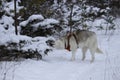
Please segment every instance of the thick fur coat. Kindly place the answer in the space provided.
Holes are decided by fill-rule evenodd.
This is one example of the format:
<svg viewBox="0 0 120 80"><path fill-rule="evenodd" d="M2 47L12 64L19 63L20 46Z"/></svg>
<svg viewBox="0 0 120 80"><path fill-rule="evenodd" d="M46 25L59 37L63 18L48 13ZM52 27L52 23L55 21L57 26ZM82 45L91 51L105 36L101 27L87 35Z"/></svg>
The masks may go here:
<svg viewBox="0 0 120 80"><path fill-rule="evenodd" d="M68 35L65 36L55 41L55 43L54 47L58 49L66 49L66 46L64 45L70 45L70 51L72 51L72 55L71 59L72 61L75 60L75 54L77 50L77 48L81 48L82 50L82 60L84 60L85 59L87 50L89 49L91 54L91 62L93 62L95 58L95 53L102 53L102 51L98 48L97 37L95 33L91 31L83 30L79 30L72 33L76 36L75 38L72 34L69 39L68 41Z"/></svg>

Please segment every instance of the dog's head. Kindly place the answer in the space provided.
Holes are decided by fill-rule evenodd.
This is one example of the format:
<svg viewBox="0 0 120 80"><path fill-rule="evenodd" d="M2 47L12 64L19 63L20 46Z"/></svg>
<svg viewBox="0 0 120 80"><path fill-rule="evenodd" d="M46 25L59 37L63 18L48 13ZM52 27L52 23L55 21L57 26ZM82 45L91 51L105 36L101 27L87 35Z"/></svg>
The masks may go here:
<svg viewBox="0 0 120 80"><path fill-rule="evenodd" d="M53 46L54 48L59 49L64 49L65 48L64 44L65 46L64 41L63 39L59 39L57 40L56 40L54 45Z"/></svg>

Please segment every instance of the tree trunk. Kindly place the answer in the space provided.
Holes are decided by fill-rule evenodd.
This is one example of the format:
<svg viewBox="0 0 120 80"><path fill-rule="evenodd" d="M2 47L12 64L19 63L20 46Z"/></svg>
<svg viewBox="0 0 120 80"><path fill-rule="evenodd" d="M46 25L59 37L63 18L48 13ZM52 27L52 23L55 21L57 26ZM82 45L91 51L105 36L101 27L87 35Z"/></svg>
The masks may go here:
<svg viewBox="0 0 120 80"><path fill-rule="evenodd" d="M70 18L69 24L70 28L70 34L72 31L73 21L72 20L73 14L72 16L73 12L73 8L74 4L72 4L70 8L71 9Z"/></svg>
<svg viewBox="0 0 120 80"><path fill-rule="evenodd" d="M14 0L14 15L15 25L14 23L15 27L15 34L18 35L17 25L17 21L16 8L16 0Z"/></svg>

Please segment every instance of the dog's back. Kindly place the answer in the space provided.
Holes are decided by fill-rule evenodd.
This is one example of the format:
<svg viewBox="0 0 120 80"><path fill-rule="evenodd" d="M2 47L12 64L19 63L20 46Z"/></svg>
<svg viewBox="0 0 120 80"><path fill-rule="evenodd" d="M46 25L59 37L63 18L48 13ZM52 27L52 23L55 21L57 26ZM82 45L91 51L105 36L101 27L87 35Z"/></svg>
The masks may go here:
<svg viewBox="0 0 120 80"><path fill-rule="evenodd" d="M92 36L96 35L94 32L86 30L78 30L75 32L78 42L84 42L85 41Z"/></svg>

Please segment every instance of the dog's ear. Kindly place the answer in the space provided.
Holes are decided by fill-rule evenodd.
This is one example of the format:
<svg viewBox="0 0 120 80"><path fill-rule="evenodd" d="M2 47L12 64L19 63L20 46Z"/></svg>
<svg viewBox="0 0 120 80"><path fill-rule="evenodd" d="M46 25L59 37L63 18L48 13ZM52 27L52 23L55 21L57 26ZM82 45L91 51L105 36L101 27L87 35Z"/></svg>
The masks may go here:
<svg viewBox="0 0 120 80"><path fill-rule="evenodd" d="M53 47L55 43L55 41L53 40L47 40L46 43L47 45Z"/></svg>

